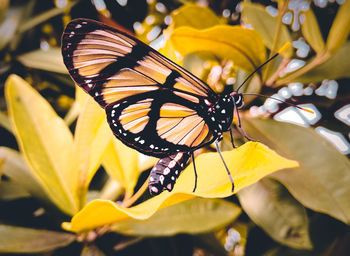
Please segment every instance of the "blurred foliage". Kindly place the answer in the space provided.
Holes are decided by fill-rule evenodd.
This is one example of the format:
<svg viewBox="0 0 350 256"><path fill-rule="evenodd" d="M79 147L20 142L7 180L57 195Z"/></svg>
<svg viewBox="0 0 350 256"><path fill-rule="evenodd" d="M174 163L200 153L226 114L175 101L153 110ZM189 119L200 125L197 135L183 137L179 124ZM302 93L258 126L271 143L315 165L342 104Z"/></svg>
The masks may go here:
<svg viewBox="0 0 350 256"><path fill-rule="evenodd" d="M73 18L83 17L95 19L137 36L198 76L218 93L229 92L237 88L245 78L286 42L304 38L311 48L303 66L288 73L288 66L297 56L292 46L253 76L242 88L242 92L271 94L293 82L311 83L317 88L324 79L338 79L347 82L350 75L349 64L350 1L331 3L322 11L314 1L307 10L302 11L304 20L298 32L281 21L292 3L304 1L224 1L204 0L196 1L114 0L74 1L0 0L0 127L0 253L47 255L311 255L349 255L350 191L350 160L313 129L275 121L268 117L264 118L252 116L248 110L251 105L262 103L254 96L246 96L246 107L241 111L244 127L248 134L263 143L249 142L233 150L227 135L221 144L223 154L235 181L235 192L231 192L229 179L218 155L209 146L195 159L199 174L197 191L192 193L194 178L192 163L185 169L179 178L173 191L151 198L146 190L148 171L158 159L146 158L114 138L105 120L105 112L79 89L75 87L62 61L60 39L65 25ZM242 136L235 130L236 144L244 144ZM273 6L277 12L273 17L265 6ZM350 95L341 95L347 100Z"/></svg>

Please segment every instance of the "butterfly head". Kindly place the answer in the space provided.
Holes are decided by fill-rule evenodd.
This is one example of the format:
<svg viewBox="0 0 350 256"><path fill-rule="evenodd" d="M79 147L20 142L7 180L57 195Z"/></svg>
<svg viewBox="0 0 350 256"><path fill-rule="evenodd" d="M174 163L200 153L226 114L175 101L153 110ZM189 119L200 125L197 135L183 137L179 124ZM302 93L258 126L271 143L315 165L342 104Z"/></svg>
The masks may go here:
<svg viewBox="0 0 350 256"><path fill-rule="evenodd" d="M230 96L235 103L235 107L236 105L237 109L239 109L243 108L244 104L244 99L242 94L237 92L234 92L230 94Z"/></svg>

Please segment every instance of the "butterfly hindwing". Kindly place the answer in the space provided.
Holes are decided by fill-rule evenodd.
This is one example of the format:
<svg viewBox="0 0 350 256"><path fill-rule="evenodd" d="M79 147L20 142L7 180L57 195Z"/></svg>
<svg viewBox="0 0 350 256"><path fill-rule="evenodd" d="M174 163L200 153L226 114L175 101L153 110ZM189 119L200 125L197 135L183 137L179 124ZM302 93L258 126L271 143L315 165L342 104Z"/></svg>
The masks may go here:
<svg viewBox="0 0 350 256"><path fill-rule="evenodd" d="M157 91L133 96L124 101L119 101L113 104L109 104L106 108L107 119L114 134L122 141L129 146L134 148L143 153L161 158L178 151L186 152L198 147L201 147L203 143L210 141L213 137L212 133L200 113L194 110L194 104L186 101L168 91ZM183 104L175 103L182 100Z"/></svg>

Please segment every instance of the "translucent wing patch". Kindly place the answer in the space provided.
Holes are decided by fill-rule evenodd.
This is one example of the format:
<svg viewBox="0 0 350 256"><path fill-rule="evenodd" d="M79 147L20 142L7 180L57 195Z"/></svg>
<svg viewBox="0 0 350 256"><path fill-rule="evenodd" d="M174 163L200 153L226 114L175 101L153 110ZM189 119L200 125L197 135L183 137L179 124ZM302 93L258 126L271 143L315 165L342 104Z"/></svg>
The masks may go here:
<svg viewBox="0 0 350 256"><path fill-rule="evenodd" d="M135 104L131 105L123 110L118 118L124 130L126 130L134 134L136 134L140 132L144 129L147 124L149 120L149 118L148 114L151 109L151 107L152 99L147 99L135 103Z"/></svg>
<svg viewBox="0 0 350 256"><path fill-rule="evenodd" d="M181 145L185 145L189 147L195 147L205 140L209 133L209 129L203 118L199 116L194 110L178 104L170 103L165 103L160 109L160 113L159 118L157 122L157 132L160 137L172 143Z"/></svg>
<svg viewBox="0 0 350 256"><path fill-rule="evenodd" d="M153 94L146 98L137 95L133 96L132 101L124 101L111 104L106 107L107 119L114 134L122 141L129 146L132 147L145 154L160 157L165 157L178 151L187 152L196 148L211 140L213 136L203 118L194 110L190 108L173 102L159 103L159 100L169 98L164 96L159 99Z"/></svg>

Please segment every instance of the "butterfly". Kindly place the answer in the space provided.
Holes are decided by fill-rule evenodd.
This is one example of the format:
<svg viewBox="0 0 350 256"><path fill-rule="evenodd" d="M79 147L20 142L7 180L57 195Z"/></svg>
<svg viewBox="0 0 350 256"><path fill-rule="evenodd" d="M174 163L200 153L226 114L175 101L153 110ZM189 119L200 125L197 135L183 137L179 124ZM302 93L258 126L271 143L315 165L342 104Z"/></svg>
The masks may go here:
<svg viewBox="0 0 350 256"><path fill-rule="evenodd" d="M242 93L235 92L221 96L216 93L205 83L195 76L139 40L116 29L99 22L87 19L75 19L68 24L62 36L62 53L64 62L72 79L86 92L93 97L106 112L107 120L114 135L126 145L150 156L161 158L151 171L149 183L150 192L154 195L166 190L171 191L177 178L191 156L194 161L193 152L214 142L222 159L218 144L223 138L223 133L229 131L235 111L243 107L244 102ZM232 186L234 191L234 182L224 161ZM197 183L196 178L194 191Z"/></svg>

